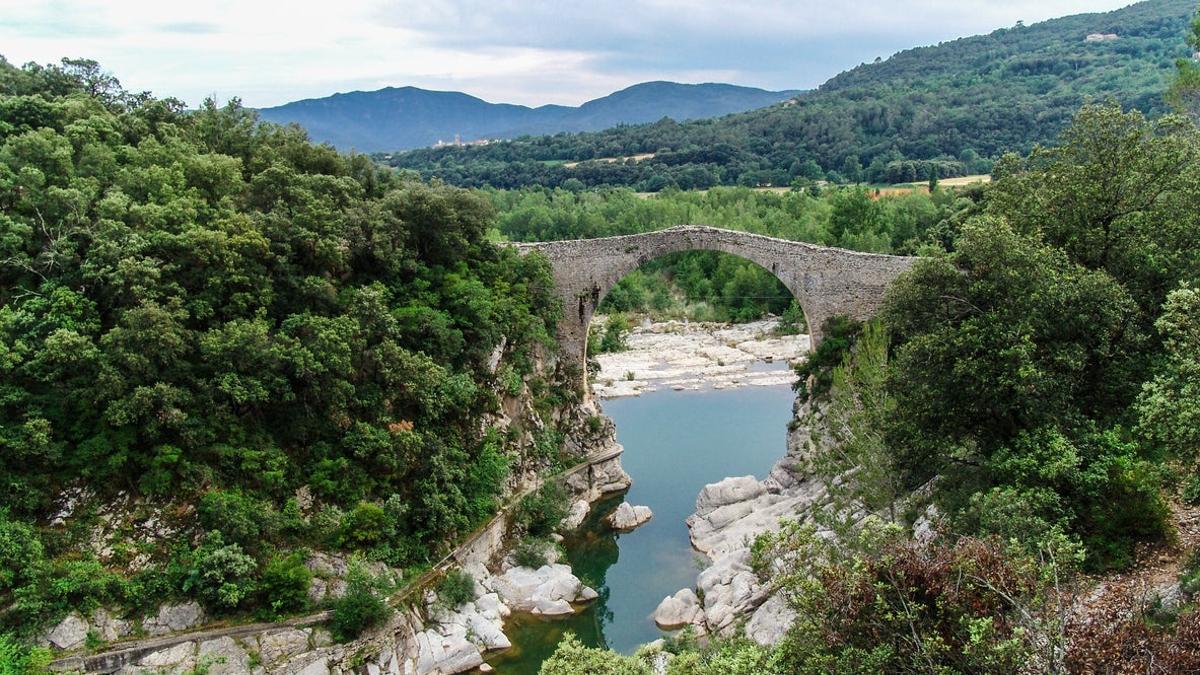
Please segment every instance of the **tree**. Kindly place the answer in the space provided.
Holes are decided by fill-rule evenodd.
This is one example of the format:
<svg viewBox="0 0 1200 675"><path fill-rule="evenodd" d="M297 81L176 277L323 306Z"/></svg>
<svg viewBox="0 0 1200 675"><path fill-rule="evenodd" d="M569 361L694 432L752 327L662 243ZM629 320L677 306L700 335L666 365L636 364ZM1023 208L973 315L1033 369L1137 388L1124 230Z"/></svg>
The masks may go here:
<svg viewBox="0 0 1200 675"><path fill-rule="evenodd" d="M862 508L881 514L891 521L897 521L899 501L909 493L897 468L885 433L887 422L895 412L895 402L887 390L888 338L885 328L877 322L868 323L841 365L833 371L830 399L824 411L833 442L821 445L812 459L813 470L824 478L836 503L835 512L849 515Z"/></svg>
<svg viewBox="0 0 1200 675"><path fill-rule="evenodd" d="M1187 38L1187 43L1193 53L1192 58L1181 58L1176 63L1176 74L1167 96L1168 100L1178 111L1191 116L1195 120L1200 121L1200 62L1200 9L1192 20Z"/></svg>
<svg viewBox="0 0 1200 675"><path fill-rule="evenodd" d="M1200 495L1195 484L1200 456L1200 292L1191 287L1181 287L1169 295L1156 325L1166 350L1166 359L1158 369L1153 379L1145 384L1137 402L1140 432L1151 442L1188 467L1192 482L1188 496L1193 499Z"/></svg>

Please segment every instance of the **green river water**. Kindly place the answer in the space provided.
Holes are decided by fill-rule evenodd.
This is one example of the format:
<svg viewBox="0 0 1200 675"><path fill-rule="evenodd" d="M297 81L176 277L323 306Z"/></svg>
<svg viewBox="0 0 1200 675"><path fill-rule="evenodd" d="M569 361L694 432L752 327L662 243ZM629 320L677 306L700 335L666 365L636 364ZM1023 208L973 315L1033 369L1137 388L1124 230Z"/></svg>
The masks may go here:
<svg viewBox="0 0 1200 675"><path fill-rule="evenodd" d="M786 451L786 430L794 395L789 386L749 387L739 389L688 391L665 390L603 402L604 412L616 421L618 439L626 449L621 461L634 482L629 492L596 504L582 527L564 541L568 560L576 575L601 595L582 613L563 619L543 619L514 613L504 628L514 646L487 659L501 675L534 675L566 632L573 632L586 645L608 647L626 653L663 635L650 618L659 601L682 588L694 586L702 557L691 548L685 520L694 511L696 496L705 484L730 476L754 475L761 480ZM600 520L623 500L652 508L654 519L631 533L614 534Z"/></svg>

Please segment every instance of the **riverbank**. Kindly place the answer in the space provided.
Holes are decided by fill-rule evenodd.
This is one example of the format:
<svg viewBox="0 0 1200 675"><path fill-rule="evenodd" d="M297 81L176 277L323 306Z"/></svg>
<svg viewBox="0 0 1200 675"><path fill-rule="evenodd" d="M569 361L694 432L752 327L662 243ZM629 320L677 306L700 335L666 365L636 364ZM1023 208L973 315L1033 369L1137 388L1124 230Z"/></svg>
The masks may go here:
<svg viewBox="0 0 1200 675"><path fill-rule="evenodd" d="M765 368L766 363L786 362L792 364L802 359L809 349L809 337L805 335L776 336L779 319L768 319L744 324L727 324L678 321L647 322L632 329L625 338L626 350L596 355L601 370L592 380L592 391L597 398L606 399L633 396L666 388L678 390L723 389L745 386L774 386L794 383L795 377L791 369ZM604 318L599 318L594 324L603 325Z"/></svg>

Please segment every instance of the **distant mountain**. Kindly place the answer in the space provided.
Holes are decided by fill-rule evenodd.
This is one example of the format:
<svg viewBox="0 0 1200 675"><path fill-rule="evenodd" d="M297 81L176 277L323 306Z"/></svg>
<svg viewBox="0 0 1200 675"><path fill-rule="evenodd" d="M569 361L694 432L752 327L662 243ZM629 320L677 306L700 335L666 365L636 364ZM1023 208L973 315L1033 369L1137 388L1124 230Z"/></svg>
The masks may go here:
<svg viewBox="0 0 1200 675"><path fill-rule="evenodd" d="M548 105L532 108L520 105L491 103L460 92L431 91L414 87L391 87L369 92L358 91L298 101L258 111L265 120L280 123L296 123L306 128L314 141L331 143L339 148L365 152L390 151L430 146L439 140L452 141L457 134L462 141L571 132L595 131L620 125L653 122L665 117L680 121L708 118L765 107L796 96L799 91L772 91L726 84L684 84L658 81L638 84L576 107Z"/></svg>
<svg viewBox="0 0 1200 675"><path fill-rule="evenodd" d="M1184 38L1198 0L1147 0L1113 12L1076 15L903 51L887 59L848 70L793 101L709 120L622 126L598 132L536 137L482 147L412 150L385 158L392 164L458 185L511 188L529 185L623 185L651 191L665 187L700 188L718 184L787 186L795 178L900 182L926 179L933 170L943 177L990 171L991 160L1008 151L1026 152L1036 143L1052 143L1084 102L1112 100L1154 116L1165 111L1164 92L1175 71L1175 60L1191 55ZM641 161L587 161L614 157L639 157Z"/></svg>

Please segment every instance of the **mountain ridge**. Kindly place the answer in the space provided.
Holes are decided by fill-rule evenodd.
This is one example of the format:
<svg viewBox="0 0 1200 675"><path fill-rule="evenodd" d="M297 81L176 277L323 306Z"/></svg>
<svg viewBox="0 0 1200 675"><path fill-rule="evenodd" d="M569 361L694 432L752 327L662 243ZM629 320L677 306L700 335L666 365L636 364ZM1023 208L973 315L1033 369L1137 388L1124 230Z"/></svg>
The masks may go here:
<svg viewBox="0 0 1200 675"><path fill-rule="evenodd" d="M412 150L385 158L393 165L465 187L584 186L627 186L647 192L672 186L688 189L718 185L787 186L797 179L892 183L991 171L991 161L1008 151L1027 152L1036 144L1053 143L1084 102L1112 100L1152 116L1166 112L1165 92L1177 59L1192 55L1184 40L1195 0L1147 0L1114 11L1078 14L899 51L885 60L848 69L786 105L776 105L714 119L685 122L666 121L586 133L523 138L505 144L444 150ZM587 162L593 158L653 155L652 162ZM1113 39L1089 40L1088 35L1110 33Z"/></svg>
<svg viewBox="0 0 1200 675"><path fill-rule="evenodd" d="M370 152L386 152L431 146L438 140L451 141L456 135L465 141L572 132L596 131L624 124L646 123L668 118L678 121L716 117L775 104L801 94L800 90L773 91L722 83L688 84L657 80L636 84L576 106L549 104L534 107L508 103L494 103L461 91L431 90L408 85L385 87L377 90L341 92L324 97L304 99L258 110L265 121L301 124L316 142L328 142L339 148Z"/></svg>

